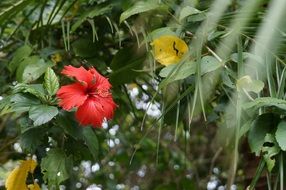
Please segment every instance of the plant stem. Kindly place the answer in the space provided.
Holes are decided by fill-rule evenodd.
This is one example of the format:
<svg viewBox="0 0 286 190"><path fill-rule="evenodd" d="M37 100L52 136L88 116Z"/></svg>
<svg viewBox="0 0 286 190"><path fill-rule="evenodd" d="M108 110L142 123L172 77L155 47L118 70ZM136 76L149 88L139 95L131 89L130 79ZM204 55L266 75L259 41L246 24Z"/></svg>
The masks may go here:
<svg viewBox="0 0 286 190"><path fill-rule="evenodd" d="M280 175L280 190L283 190L284 184L283 182L284 178L283 163L283 152L281 152L280 155L280 163L279 167Z"/></svg>

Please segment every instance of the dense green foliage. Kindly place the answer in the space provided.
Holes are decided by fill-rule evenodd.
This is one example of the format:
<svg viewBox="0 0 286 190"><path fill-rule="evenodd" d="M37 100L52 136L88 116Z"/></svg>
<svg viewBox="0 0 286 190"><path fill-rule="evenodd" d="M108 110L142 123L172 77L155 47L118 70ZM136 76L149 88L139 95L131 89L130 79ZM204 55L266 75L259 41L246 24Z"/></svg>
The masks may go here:
<svg viewBox="0 0 286 190"><path fill-rule="evenodd" d="M24 160L29 156L37 159L38 165L33 176L43 188L56 189L91 189L97 187L104 189L187 189L247 189L278 189L283 189L286 143L286 127L285 118L286 112L285 87L286 69L285 64L286 4L285 0L130 0L0 0L0 7L0 117L0 161L3 166L0 170L0 178L6 179L12 160ZM94 67L103 75L107 77L112 85L112 95L118 106L113 119L104 123L102 128L82 127L75 119L74 110L69 112L59 107L56 93L61 86L71 81L59 74L65 65ZM165 35L176 35L188 44L189 50L178 63L164 67L155 61L152 40ZM27 179L28 185L34 179Z"/></svg>

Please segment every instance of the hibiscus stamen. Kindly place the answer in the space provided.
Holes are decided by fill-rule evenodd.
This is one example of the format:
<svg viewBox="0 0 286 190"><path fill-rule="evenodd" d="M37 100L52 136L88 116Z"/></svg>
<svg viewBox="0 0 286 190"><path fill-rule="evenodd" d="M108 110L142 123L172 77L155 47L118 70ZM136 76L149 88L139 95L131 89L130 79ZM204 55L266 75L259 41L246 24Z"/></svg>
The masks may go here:
<svg viewBox="0 0 286 190"><path fill-rule="evenodd" d="M107 97L111 95L111 94L108 90L102 89L95 89L97 90L88 91L87 94L93 96Z"/></svg>
<svg viewBox="0 0 286 190"><path fill-rule="evenodd" d="M96 77L94 75L91 82L92 85L96 84Z"/></svg>

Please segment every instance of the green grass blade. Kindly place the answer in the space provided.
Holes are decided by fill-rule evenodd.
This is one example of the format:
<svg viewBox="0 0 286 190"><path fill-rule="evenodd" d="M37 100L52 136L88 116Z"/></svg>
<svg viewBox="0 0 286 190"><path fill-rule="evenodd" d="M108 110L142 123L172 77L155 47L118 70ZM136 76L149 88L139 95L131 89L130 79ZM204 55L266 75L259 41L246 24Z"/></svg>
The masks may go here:
<svg viewBox="0 0 286 190"><path fill-rule="evenodd" d="M249 190L254 190L255 186L258 181L258 180L260 177L265 167L265 163L264 159L261 159L256 171L255 175L249 187Z"/></svg>

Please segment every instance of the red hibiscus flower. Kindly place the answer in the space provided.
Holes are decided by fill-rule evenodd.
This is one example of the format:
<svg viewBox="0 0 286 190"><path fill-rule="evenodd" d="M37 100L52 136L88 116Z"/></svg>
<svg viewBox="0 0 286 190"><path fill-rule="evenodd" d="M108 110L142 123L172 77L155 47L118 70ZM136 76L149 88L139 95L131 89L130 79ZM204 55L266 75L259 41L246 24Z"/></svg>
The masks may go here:
<svg viewBox="0 0 286 190"><path fill-rule="evenodd" d="M102 123L105 118L110 120L113 116L113 113L116 107L116 105L113 100L110 91L111 85L108 80L108 79L99 74L93 67L87 70L82 67L78 68L68 65L70 66L65 66L61 73L69 77L73 77L78 81L74 83L69 85L63 86L58 90L57 95L59 99L59 105L65 110L70 110L75 107L78 108L76 112L76 118L81 125L91 125L94 127L101 127Z"/></svg>

